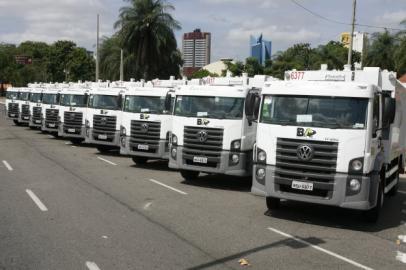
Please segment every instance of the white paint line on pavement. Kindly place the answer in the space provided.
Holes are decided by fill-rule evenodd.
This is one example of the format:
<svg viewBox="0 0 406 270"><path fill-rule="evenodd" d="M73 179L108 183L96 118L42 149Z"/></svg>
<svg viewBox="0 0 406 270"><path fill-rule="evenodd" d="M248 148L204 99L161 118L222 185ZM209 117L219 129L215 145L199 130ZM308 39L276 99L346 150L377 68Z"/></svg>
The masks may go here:
<svg viewBox="0 0 406 270"><path fill-rule="evenodd" d="M187 193L180 190L167 185L162 183L158 181L153 179L150 179L148 180L154 183L162 186L167 188L171 190L179 193L183 195L187 195Z"/></svg>
<svg viewBox="0 0 406 270"><path fill-rule="evenodd" d="M106 159L100 157L96 157L99 159L107 163L112 165L117 166L117 164Z"/></svg>
<svg viewBox="0 0 406 270"><path fill-rule="evenodd" d="M269 227L268 229L276 233L285 237L290 238L296 241L311 247L319 251L329 255L346 262L362 269L369 270L374 270L371 268L366 266L349 259L338 254L325 249L320 247L316 245L314 245L306 241L293 236L273 228Z"/></svg>
<svg viewBox="0 0 406 270"><path fill-rule="evenodd" d="M152 202L148 202L144 205L143 209L146 210L150 209L149 208L152 204Z"/></svg>
<svg viewBox="0 0 406 270"><path fill-rule="evenodd" d="M405 194L406 196L406 191L399 190L396 192L403 194Z"/></svg>
<svg viewBox="0 0 406 270"><path fill-rule="evenodd" d="M52 139L56 138L52 135L48 135L48 138Z"/></svg>
<svg viewBox="0 0 406 270"><path fill-rule="evenodd" d="M89 270L100 270L100 269L95 262L92 262L88 261L87 260L86 265Z"/></svg>
<svg viewBox="0 0 406 270"><path fill-rule="evenodd" d="M30 196L33 201L34 201L41 211L48 211L47 207L43 204L39 198L34 194L34 192L29 189L26 189L27 194Z"/></svg>
<svg viewBox="0 0 406 270"><path fill-rule="evenodd" d="M404 263L406 263L406 253L405 253L398 251L397 250L397 254L396 259L401 262Z"/></svg>
<svg viewBox="0 0 406 270"><path fill-rule="evenodd" d="M73 148L76 148L76 146L74 145L70 146Z"/></svg>
<svg viewBox="0 0 406 270"><path fill-rule="evenodd" d="M65 145L71 145L73 143L69 142L65 142Z"/></svg>
<svg viewBox="0 0 406 270"><path fill-rule="evenodd" d="M5 160L2 161L5 166L9 171L13 171L13 169L9 163Z"/></svg>

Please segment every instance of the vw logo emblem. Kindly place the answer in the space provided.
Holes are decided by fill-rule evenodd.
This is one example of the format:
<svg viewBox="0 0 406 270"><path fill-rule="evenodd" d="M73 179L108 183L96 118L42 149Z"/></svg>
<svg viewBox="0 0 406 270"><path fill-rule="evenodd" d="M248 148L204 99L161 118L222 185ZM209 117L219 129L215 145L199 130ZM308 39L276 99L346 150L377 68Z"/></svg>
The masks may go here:
<svg viewBox="0 0 406 270"><path fill-rule="evenodd" d="M208 133L206 131L202 130L203 131L199 131L197 135L198 135L198 138L200 142L205 142L208 138Z"/></svg>
<svg viewBox="0 0 406 270"><path fill-rule="evenodd" d="M313 158L314 152L312 147L308 145L299 145L297 149L297 155L300 160L307 161L311 160Z"/></svg>
<svg viewBox="0 0 406 270"><path fill-rule="evenodd" d="M148 124L145 123L141 125L141 128L142 132L147 133L149 129L149 128Z"/></svg>

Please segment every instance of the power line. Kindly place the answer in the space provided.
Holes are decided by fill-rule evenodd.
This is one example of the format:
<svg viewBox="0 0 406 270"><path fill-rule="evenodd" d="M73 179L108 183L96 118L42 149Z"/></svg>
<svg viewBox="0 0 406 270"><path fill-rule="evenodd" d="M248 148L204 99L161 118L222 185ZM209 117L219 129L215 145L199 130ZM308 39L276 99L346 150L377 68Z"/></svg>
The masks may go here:
<svg viewBox="0 0 406 270"><path fill-rule="evenodd" d="M328 18L315 12L311 10L299 3L295 0L290 0L292 3L298 6L314 16L329 22L332 23L343 25L351 26L352 24ZM356 26L359 26L369 28L383 29L388 30L401 31L404 29L393 28L389 27L379 26L364 24L355 23Z"/></svg>

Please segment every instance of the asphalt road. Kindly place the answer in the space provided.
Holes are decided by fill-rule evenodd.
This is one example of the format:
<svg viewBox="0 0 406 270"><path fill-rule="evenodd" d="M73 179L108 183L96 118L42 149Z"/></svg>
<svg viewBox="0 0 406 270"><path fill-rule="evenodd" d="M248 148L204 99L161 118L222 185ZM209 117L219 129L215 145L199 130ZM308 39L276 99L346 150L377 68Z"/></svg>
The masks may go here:
<svg viewBox="0 0 406 270"><path fill-rule="evenodd" d="M92 270L121 269L360 269L406 269L406 260L402 263L402 254L406 252L406 242L397 241L399 236L406 235L406 178L402 178L399 194L386 200L382 217L377 224L366 223L359 212L321 206L290 202L284 202L281 209L273 213L267 213L264 199L250 194L250 180L219 176L204 176L192 183L185 183L178 172L169 170L165 162L151 162L142 167L135 166L130 158L120 156L116 153L101 154L94 147L83 145L73 145L68 142L26 127L17 127L5 119L0 110L0 269L88 269ZM239 259L246 259L250 266L240 266Z"/></svg>

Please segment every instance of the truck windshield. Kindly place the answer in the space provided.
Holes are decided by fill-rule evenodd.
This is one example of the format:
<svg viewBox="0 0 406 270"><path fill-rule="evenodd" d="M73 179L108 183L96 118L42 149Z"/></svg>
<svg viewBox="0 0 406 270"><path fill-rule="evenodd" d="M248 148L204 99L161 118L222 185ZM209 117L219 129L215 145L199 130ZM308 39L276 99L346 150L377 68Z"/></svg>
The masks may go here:
<svg viewBox="0 0 406 270"><path fill-rule="evenodd" d="M115 110L119 110L118 97L119 96L111 95L91 95L90 98L89 103L89 107L91 108L100 109Z"/></svg>
<svg viewBox="0 0 406 270"><path fill-rule="evenodd" d="M65 94L61 95L61 100L60 104L63 106L82 107L86 107L86 99L85 95L84 95Z"/></svg>
<svg viewBox="0 0 406 270"><path fill-rule="evenodd" d="M159 114L170 113L165 111L165 96L163 97L147 96L126 96L124 108L124 111L128 112L137 113L144 113Z"/></svg>
<svg viewBox="0 0 406 270"><path fill-rule="evenodd" d="M41 93L31 93L30 101L33 102L41 102Z"/></svg>
<svg viewBox="0 0 406 270"><path fill-rule="evenodd" d="M295 126L300 125L331 128L354 129L366 129L366 118L368 99L364 98L336 97L306 96L289 96L277 95L275 96L264 96L260 121L264 123Z"/></svg>
<svg viewBox="0 0 406 270"><path fill-rule="evenodd" d="M29 97L30 93L26 92L21 92L19 95L19 100L26 101L30 100L29 99Z"/></svg>
<svg viewBox="0 0 406 270"><path fill-rule="evenodd" d="M44 94L43 96L42 103L46 104L50 104L53 105L57 104L57 94Z"/></svg>
<svg viewBox="0 0 406 270"><path fill-rule="evenodd" d="M200 117L220 119L241 119L243 116L244 98L226 97L217 97L195 96L177 96L175 106L174 115L180 116L191 117Z"/></svg>
<svg viewBox="0 0 406 270"><path fill-rule="evenodd" d="M16 100L18 96L18 92L11 91L7 91L6 93L6 97L7 99L11 99L16 98Z"/></svg>

